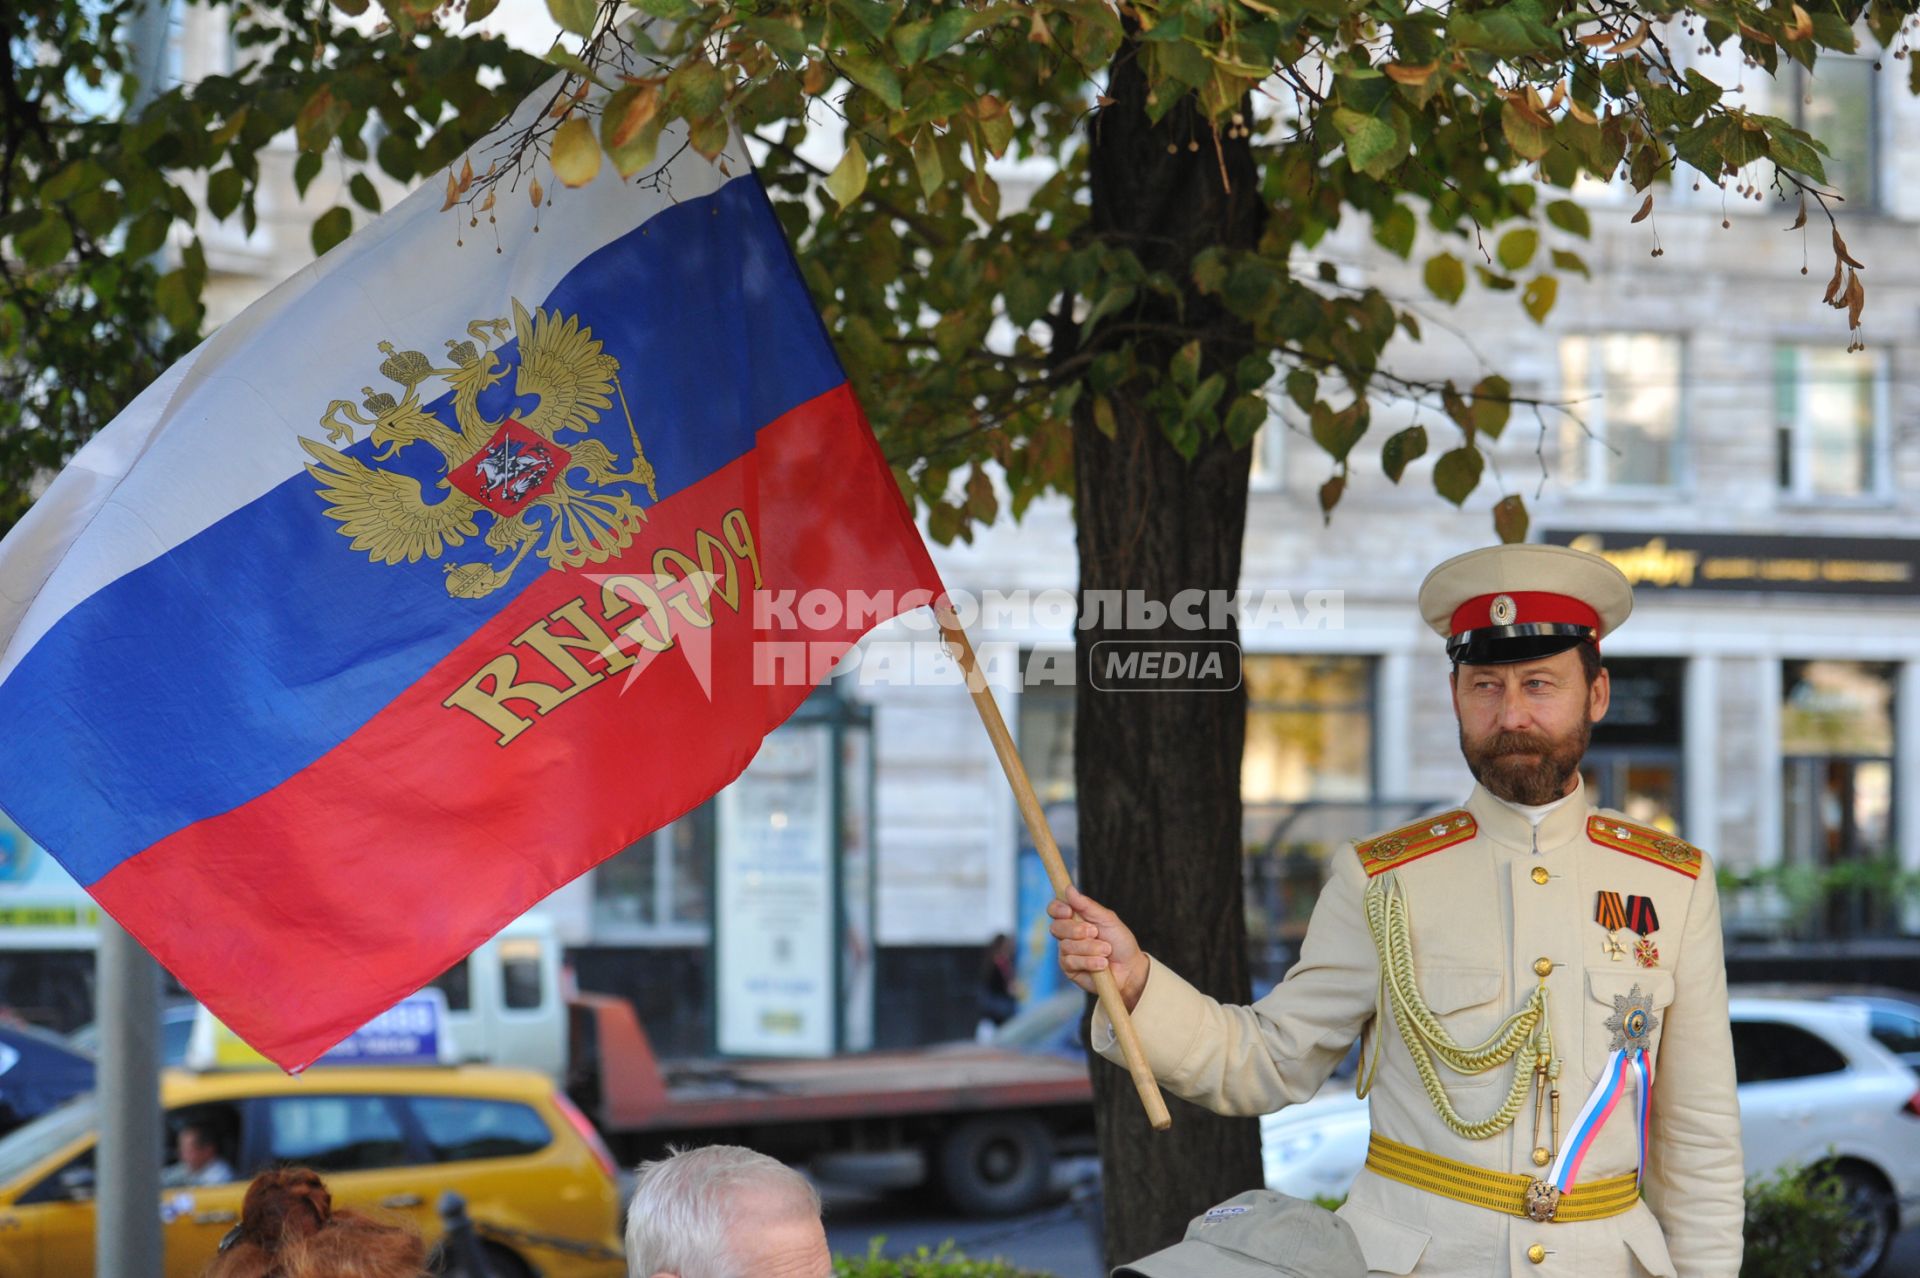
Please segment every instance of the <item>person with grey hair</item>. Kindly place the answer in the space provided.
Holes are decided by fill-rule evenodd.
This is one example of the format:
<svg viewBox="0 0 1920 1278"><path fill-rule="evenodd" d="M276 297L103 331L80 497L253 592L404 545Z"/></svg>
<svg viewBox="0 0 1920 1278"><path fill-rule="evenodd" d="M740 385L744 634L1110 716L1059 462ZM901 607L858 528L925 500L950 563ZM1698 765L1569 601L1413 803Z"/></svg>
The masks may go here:
<svg viewBox="0 0 1920 1278"><path fill-rule="evenodd" d="M772 1157L739 1146L717 1145L671 1152L667 1158L642 1164L628 1211L626 1250L629 1278L831 1278L832 1262L821 1221L821 1203L810 1182Z"/></svg>

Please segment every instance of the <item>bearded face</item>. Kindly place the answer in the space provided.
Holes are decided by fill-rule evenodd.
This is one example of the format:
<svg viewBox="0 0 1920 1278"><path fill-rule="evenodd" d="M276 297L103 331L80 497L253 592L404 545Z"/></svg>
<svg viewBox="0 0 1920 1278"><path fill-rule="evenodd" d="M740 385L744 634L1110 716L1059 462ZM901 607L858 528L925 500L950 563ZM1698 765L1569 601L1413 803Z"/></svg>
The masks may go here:
<svg viewBox="0 0 1920 1278"><path fill-rule="evenodd" d="M1557 737L1540 730L1529 731L1498 731L1476 738L1470 737L1465 723L1460 724L1460 746L1474 778L1493 795L1516 804L1538 807L1563 797L1589 746L1593 720L1583 717L1574 727Z"/></svg>
<svg viewBox="0 0 1920 1278"><path fill-rule="evenodd" d="M1593 725L1607 711L1610 683L1605 670L1597 670L1591 681L1586 677L1580 652L1571 651L1511 664L1462 665L1453 672L1453 691L1461 749L1475 779L1492 794L1511 803L1536 806L1555 801L1568 792L1591 739Z"/></svg>

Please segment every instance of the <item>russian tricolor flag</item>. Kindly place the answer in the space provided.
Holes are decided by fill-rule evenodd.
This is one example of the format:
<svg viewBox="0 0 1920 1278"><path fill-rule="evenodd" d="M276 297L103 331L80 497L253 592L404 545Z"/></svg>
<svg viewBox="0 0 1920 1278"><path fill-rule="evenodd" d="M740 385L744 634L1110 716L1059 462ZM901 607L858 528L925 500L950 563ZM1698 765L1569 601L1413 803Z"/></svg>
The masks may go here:
<svg viewBox="0 0 1920 1278"><path fill-rule="evenodd" d="M224 1022L278 1064L296 1069L441 971L555 888L701 802L736 775L810 690L774 652L839 653L880 619L937 597L940 581L828 341L764 193L735 147L732 178L687 149L649 185L602 177L540 209L502 189L498 238L425 188L279 288L176 365L80 452L0 548L0 805ZM857 606L794 609L811 592Z"/></svg>

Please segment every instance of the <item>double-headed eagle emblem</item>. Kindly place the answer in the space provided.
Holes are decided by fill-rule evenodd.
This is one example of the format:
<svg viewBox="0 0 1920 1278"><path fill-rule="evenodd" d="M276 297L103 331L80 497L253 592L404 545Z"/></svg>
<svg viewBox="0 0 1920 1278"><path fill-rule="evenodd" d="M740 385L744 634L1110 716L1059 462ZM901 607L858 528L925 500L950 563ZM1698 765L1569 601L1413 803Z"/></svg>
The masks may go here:
<svg viewBox="0 0 1920 1278"><path fill-rule="evenodd" d="M444 564L446 592L475 600L503 586L531 550L555 569L603 562L628 547L648 516L636 500L639 488L655 500L655 473L645 458L618 376L618 362L576 317L536 308L530 312L516 298L509 318L472 321L466 328L471 340L446 342L448 366L437 366L420 351L401 351L383 340L381 374L402 388L401 398L363 386L363 404L334 400L320 420L330 443L302 437L301 444L314 460L307 467L342 534L376 563L418 562L478 537L489 553L473 561ZM622 461L615 447L586 435L616 395L625 418L632 456ZM507 412L495 419L482 412L479 400L511 373L515 376ZM438 411L422 401L421 387L436 378L443 378L452 396ZM369 428L370 464L331 445L351 445L356 427ZM423 486L418 452L399 465L400 454L421 444L427 447L431 490ZM499 355L510 328L517 347L517 369ZM480 519L493 516L483 536Z"/></svg>

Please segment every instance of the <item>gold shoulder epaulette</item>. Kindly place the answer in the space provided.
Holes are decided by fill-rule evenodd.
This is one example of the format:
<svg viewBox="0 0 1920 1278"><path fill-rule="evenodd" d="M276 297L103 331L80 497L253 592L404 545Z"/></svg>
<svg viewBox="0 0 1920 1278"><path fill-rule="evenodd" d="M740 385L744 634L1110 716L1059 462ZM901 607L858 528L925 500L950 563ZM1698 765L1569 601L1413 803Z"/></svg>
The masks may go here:
<svg viewBox="0 0 1920 1278"><path fill-rule="evenodd" d="M1596 843L1668 868L1692 878L1698 878L1702 865L1702 852L1690 844L1659 829L1639 825L1614 816L1594 815L1589 818L1587 829L1590 839Z"/></svg>
<svg viewBox="0 0 1920 1278"><path fill-rule="evenodd" d="M1427 818L1356 844L1355 849L1368 878L1473 838L1477 832L1477 821L1466 809L1458 809Z"/></svg>

